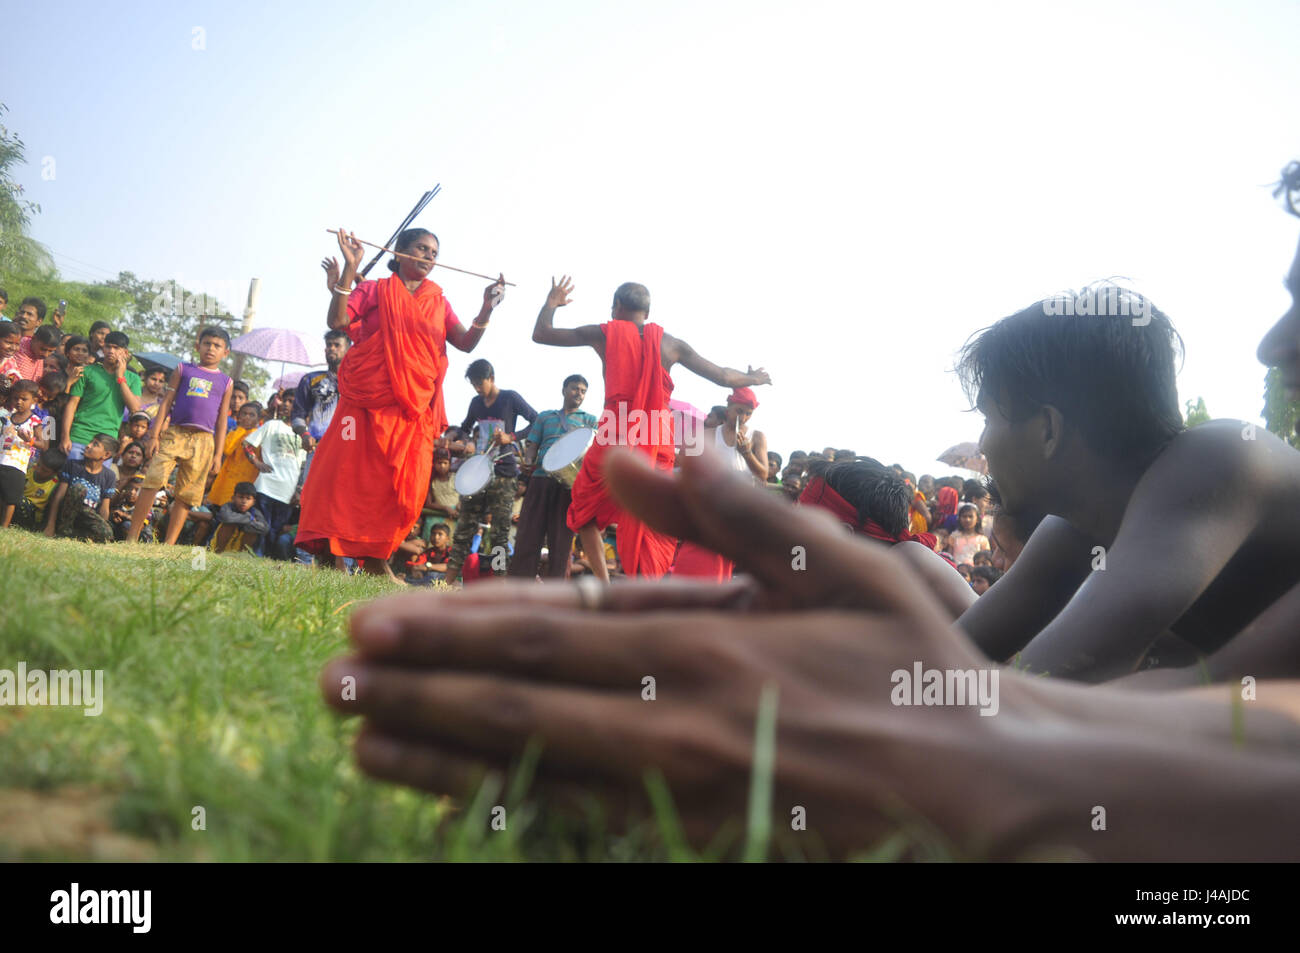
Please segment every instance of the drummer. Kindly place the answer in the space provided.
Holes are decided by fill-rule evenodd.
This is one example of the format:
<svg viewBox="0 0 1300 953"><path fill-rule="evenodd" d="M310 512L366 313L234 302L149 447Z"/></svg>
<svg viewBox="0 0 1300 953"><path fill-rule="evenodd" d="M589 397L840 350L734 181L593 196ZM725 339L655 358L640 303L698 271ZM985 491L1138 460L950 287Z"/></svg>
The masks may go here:
<svg viewBox="0 0 1300 953"><path fill-rule="evenodd" d="M527 434L527 429L517 431L518 418L522 417L530 424L537 419L537 412L515 391L501 389L496 385L493 366L483 358L470 363L465 375L478 394L471 401L461 430L475 436L478 453L493 452L497 456L491 480L482 490L461 497L459 518L449 558L445 581L451 585L458 578L479 525L491 513L491 532L480 547L480 560L486 560L496 576L505 576L508 567L509 536L516 481L519 475L518 444Z"/></svg>
<svg viewBox="0 0 1300 953"><path fill-rule="evenodd" d="M544 541L550 554L546 574L548 578L564 579L567 573L574 532L567 525L567 515L571 499L571 486L538 467L552 446L564 435L580 428L596 428L597 420L593 414L578 411L588 390L588 381L582 375L574 374L565 379L562 386L563 405L561 410L547 410L538 415L528 433L524 453L524 471L531 474L519 519L514 554L510 563L509 575L532 579L537 576L541 548Z"/></svg>

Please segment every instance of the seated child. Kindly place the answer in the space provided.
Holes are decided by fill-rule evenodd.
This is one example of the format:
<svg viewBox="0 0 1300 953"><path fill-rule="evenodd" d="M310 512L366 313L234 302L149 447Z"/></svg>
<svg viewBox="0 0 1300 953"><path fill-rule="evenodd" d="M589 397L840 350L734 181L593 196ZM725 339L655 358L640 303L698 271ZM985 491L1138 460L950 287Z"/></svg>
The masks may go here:
<svg viewBox="0 0 1300 953"><path fill-rule="evenodd" d="M971 573L970 585L977 595L982 595L1002 576L1002 572L989 564L975 566Z"/></svg>
<svg viewBox="0 0 1300 953"><path fill-rule="evenodd" d="M58 484L57 476L67 461L62 449L52 446L42 452L27 475L23 498L17 505L12 525L34 531L39 529L44 518L47 505Z"/></svg>
<svg viewBox="0 0 1300 953"><path fill-rule="evenodd" d="M451 454L447 448L439 447L434 451L433 467L429 491L422 512L422 537L427 540L431 539L432 528L438 522L444 522L454 537L456 521L459 515L460 498L455 488L451 468Z"/></svg>
<svg viewBox="0 0 1300 953"><path fill-rule="evenodd" d="M143 447L138 441L129 444L118 452L118 478L116 487L119 491L131 481L137 475L143 479L145 462Z"/></svg>
<svg viewBox="0 0 1300 953"><path fill-rule="evenodd" d="M0 528L8 528L17 506L24 496L28 469L34 453L47 449L48 443L40 419L33 414L37 393L37 385L29 380L19 380L11 385L8 409L0 408Z"/></svg>
<svg viewBox="0 0 1300 953"><path fill-rule="evenodd" d="M207 492L207 502L215 508L231 500L236 485L242 482L254 483L260 472L243 445L244 438L260 427L261 404L251 401L245 403L235 415L237 426L227 437L223 455L223 463L216 478Z"/></svg>
<svg viewBox="0 0 1300 953"><path fill-rule="evenodd" d="M217 527L212 539L211 548L215 553L236 552L255 552L261 539L269 529L265 516L255 506L256 491L253 483L244 481L235 486L230 500L219 507L213 517Z"/></svg>
<svg viewBox="0 0 1300 953"><path fill-rule="evenodd" d="M424 550L406 561L407 581L420 582L444 579L451 545L451 536L448 526L444 523L435 523L431 529L431 542Z"/></svg>
<svg viewBox="0 0 1300 953"><path fill-rule="evenodd" d="M138 475L127 480L113 495L109 519L116 540L122 541L129 526L133 509L138 499L143 476ZM145 539L143 530L140 538Z"/></svg>
<svg viewBox="0 0 1300 953"><path fill-rule="evenodd" d="M110 500L115 481L103 463L117 451L117 439L104 434L98 434L86 445L82 460L67 460L59 474L57 487L47 507L48 514L44 532L48 538L56 536L109 543L114 537L112 528L108 521Z"/></svg>
<svg viewBox="0 0 1300 953"><path fill-rule="evenodd" d="M148 414L141 411L137 411L131 415L122 428L119 453L114 463L120 463L122 455L129 446L138 445L143 449L143 444L140 443L148 433L152 422Z"/></svg>

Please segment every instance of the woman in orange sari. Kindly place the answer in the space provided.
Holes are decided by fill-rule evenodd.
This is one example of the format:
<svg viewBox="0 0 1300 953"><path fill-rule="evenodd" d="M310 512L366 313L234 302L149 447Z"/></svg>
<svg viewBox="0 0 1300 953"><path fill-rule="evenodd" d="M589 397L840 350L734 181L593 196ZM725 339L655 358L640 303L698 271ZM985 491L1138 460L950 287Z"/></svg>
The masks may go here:
<svg viewBox="0 0 1300 953"><path fill-rule="evenodd" d="M295 545L321 556L329 554L363 559L367 573L392 576L388 561L417 519L429 488L435 439L448 427L442 388L448 364L446 344L468 353L475 348L504 292L504 276L485 290L481 310L469 329L461 325L438 285L426 279L440 250L436 235L418 227L401 232L395 250L411 257L390 260L388 267L394 274L378 281L365 281L349 292L363 257L363 246L354 236L339 229L338 241L346 264L341 275L327 267L333 297L328 311L329 328L346 330L353 342L338 372L339 399L330 426L318 444L301 497L301 517Z"/></svg>

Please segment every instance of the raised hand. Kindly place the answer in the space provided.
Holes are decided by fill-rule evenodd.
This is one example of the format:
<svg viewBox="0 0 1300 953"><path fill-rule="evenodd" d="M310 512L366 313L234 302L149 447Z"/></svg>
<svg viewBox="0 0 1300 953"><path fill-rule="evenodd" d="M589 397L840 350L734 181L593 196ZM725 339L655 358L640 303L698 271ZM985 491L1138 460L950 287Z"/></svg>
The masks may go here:
<svg viewBox="0 0 1300 953"><path fill-rule="evenodd" d="M337 236L339 246L349 271L354 274L359 270L364 254L364 248L362 244L356 237L354 233L347 232L340 226Z"/></svg>
<svg viewBox="0 0 1300 953"><path fill-rule="evenodd" d="M556 309L571 303L571 296L574 286L569 276L562 276L558 285L552 277L552 287L548 295L546 303L549 308Z"/></svg>
<svg viewBox="0 0 1300 953"><path fill-rule="evenodd" d="M323 258L320 264L327 277L327 288L332 293L339 284L341 277L341 269L337 259L331 257Z"/></svg>
<svg viewBox="0 0 1300 953"><path fill-rule="evenodd" d="M505 281L503 273L500 273L497 281L487 287L484 292L483 301L483 306L484 310L490 312L504 300L505 286Z"/></svg>
<svg viewBox="0 0 1300 953"><path fill-rule="evenodd" d="M770 384L771 380L770 376L764 368L755 369L751 367L747 367L747 375L750 379L750 386Z"/></svg>

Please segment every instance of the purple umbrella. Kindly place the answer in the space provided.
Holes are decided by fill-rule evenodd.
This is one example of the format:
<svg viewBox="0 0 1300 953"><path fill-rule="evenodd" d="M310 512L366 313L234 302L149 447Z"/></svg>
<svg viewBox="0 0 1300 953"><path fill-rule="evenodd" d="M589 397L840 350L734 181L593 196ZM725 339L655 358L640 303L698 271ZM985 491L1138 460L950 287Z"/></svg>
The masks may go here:
<svg viewBox="0 0 1300 953"><path fill-rule="evenodd" d="M310 365L315 363L309 355L307 346L300 334L290 329L260 328L235 338L231 343L232 351L268 360L303 365Z"/></svg>

